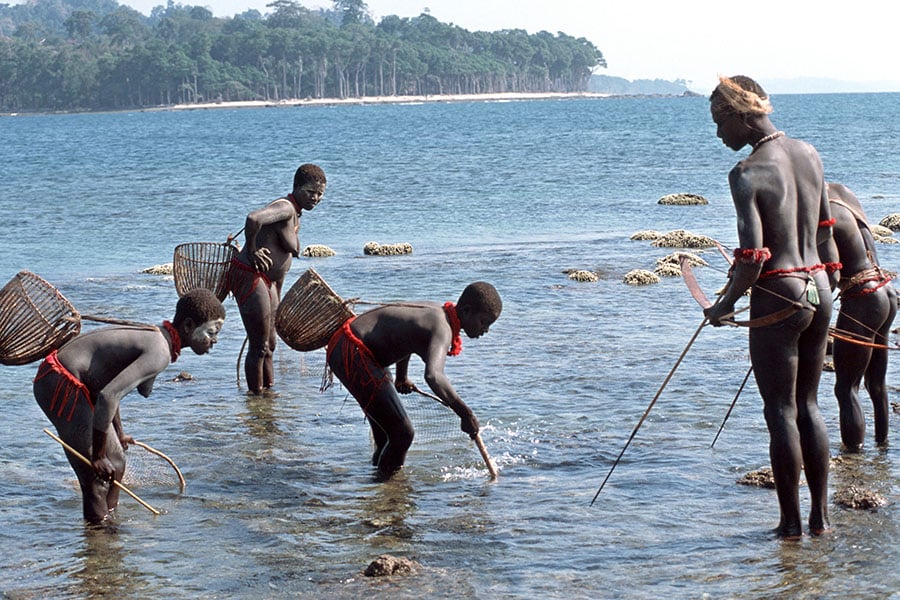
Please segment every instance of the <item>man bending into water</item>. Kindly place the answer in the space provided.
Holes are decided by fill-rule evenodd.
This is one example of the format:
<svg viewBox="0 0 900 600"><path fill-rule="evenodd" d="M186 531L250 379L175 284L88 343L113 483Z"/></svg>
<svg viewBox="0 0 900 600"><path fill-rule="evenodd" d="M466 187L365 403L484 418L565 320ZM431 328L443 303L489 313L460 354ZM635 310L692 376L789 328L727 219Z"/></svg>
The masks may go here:
<svg viewBox="0 0 900 600"><path fill-rule="evenodd" d="M408 449L413 442L414 430L397 393L410 393L416 388L407 376L411 354L417 354L425 363L425 379L432 391L461 418L461 430L474 438L479 431L479 423L474 414L458 395L444 372L446 357L458 354L461 350L460 330L473 339L485 334L500 315L503 303L493 285L483 282L475 282L466 287L456 303L431 303L390 304L364 313L345 322L328 343L327 358L329 367L359 403L370 425L375 443L372 462L382 476L389 477L403 466ZM392 381L388 368L396 363L396 380Z"/></svg>
<svg viewBox="0 0 900 600"><path fill-rule="evenodd" d="M221 303L211 291L199 287L180 298L172 321L164 321L160 327L114 325L81 334L47 356L40 366L33 385L35 399L64 441L93 463L91 468L66 451L67 457L78 478L83 498L83 515L88 522L96 524L105 521L118 504L119 487L111 484L112 478L121 482L125 469L125 448L135 440L123 432L119 410L120 399L136 388L144 398L150 395L157 375L178 358L183 344L187 344L197 355L206 354L211 350L224 323L225 311Z"/></svg>

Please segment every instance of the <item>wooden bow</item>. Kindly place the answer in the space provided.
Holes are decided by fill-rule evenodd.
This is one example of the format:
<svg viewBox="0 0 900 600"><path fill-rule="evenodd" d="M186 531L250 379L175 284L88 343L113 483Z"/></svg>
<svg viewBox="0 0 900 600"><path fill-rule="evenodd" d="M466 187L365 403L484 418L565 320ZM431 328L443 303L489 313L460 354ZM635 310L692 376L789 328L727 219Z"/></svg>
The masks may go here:
<svg viewBox="0 0 900 600"><path fill-rule="evenodd" d="M730 317L737 313L726 314L727 319L721 321L725 324L749 328L766 326L782 321L805 307L799 301L790 301L788 306L771 314L744 321L737 321ZM685 255L680 255L679 260L682 276L692 296L704 310L710 308L713 304L700 287L691 267L690 258Z"/></svg>

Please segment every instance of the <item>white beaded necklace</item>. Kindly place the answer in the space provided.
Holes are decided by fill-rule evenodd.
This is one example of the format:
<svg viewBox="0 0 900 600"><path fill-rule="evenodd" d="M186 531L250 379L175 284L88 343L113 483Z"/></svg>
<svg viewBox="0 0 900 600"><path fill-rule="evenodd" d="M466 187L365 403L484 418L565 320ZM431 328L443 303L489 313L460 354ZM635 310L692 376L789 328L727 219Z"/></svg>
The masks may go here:
<svg viewBox="0 0 900 600"><path fill-rule="evenodd" d="M752 145L754 151L767 142L774 140L785 135L785 132L779 130L765 136L759 139L756 143Z"/></svg>

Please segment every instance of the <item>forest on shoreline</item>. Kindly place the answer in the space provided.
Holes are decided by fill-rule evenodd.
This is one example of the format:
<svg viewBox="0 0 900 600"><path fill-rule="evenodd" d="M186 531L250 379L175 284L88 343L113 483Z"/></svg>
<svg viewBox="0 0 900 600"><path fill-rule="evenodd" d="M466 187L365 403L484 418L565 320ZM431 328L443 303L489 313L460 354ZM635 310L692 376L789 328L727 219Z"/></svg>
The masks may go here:
<svg viewBox="0 0 900 600"><path fill-rule="evenodd" d="M588 39L544 31L532 34L520 29L476 33L437 20L426 13L412 19L389 15L374 23L361 0L334 0L332 9L309 10L294 0L273 0L265 16L255 9L227 18L216 17L204 7L177 4L172 0L153 9L148 17L113 0L33 0L19 5L0 4L0 111L7 112L133 109L196 103L399 96L512 93L585 92L594 69L607 66L601 52Z"/></svg>

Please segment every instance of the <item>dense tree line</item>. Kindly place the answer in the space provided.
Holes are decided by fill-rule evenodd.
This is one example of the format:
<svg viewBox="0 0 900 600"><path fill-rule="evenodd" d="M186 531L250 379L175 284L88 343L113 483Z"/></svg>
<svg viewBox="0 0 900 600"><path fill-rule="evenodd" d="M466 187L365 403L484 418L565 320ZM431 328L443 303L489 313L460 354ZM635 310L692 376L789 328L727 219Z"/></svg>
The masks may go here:
<svg viewBox="0 0 900 600"><path fill-rule="evenodd" d="M363 0L334 0L332 10L309 10L293 0L273 0L265 16L254 10L227 18L216 18L207 8L169 3L155 8L148 17L113 0L37 0L19 5L0 4L0 111L118 109L198 102L249 100L278 101L284 99L511 92L585 91L593 69L606 64L601 52L587 39L546 32L530 34L523 30L473 32L441 22L426 13L412 19L389 15L376 24L369 16Z"/></svg>

